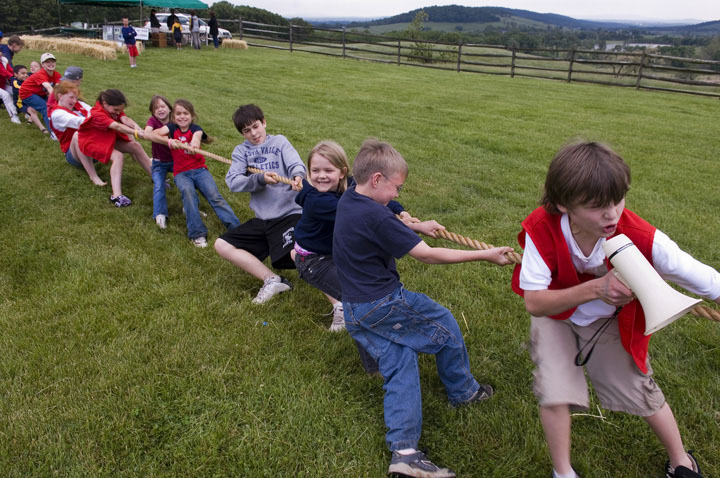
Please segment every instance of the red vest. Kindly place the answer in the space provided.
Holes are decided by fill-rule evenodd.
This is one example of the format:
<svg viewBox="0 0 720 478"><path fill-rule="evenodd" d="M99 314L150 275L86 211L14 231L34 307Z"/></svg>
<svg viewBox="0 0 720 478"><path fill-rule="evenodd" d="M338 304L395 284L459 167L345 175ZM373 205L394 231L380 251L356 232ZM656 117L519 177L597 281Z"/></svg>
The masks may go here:
<svg viewBox="0 0 720 478"><path fill-rule="evenodd" d="M571 256L561 229L561 214L549 214L544 208L540 207L531 213L522 223L523 228L518 237L519 244L524 248L526 233L530 235L541 256L551 272L552 281L548 288L552 290L572 287L595 277L587 274L578 274L572 263ZM644 336L645 324L644 311L636 298L622 309L618 317L619 330L623 346L643 373L647 373L646 361L650 336ZM636 246L652 265L652 249L655 231L654 227L632 212L625 209L618 223L616 234L625 234ZM519 284L520 265L516 265L512 280L512 290L523 297L524 293ZM550 317L559 320L565 320L573 314L576 307Z"/></svg>
<svg viewBox="0 0 720 478"><path fill-rule="evenodd" d="M52 129L59 141L61 150L65 153L69 150L72 137L77 130L73 128L68 127L62 132L56 129L50 120L50 124ZM85 118L87 116L87 112L78 102L72 110L70 110L64 107L60 106L56 103L54 107L48 109L48 116L51 116L53 111L60 109L75 115Z"/></svg>

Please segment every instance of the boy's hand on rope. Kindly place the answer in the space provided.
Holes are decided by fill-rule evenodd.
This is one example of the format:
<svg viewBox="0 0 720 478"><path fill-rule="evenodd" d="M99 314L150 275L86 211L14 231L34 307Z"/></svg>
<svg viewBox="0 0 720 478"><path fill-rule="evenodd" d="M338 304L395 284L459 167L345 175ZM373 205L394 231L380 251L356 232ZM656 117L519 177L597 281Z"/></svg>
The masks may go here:
<svg viewBox="0 0 720 478"><path fill-rule="evenodd" d="M514 251L512 247L506 246L502 246L498 247L493 247L485 251L489 254L488 261L497 265L503 266L515 263L509 256L508 258L508 253L512 253Z"/></svg>
<svg viewBox="0 0 720 478"><path fill-rule="evenodd" d="M291 184L291 186L292 190L297 191L303 190L302 189L302 180L303 178L299 176L295 176L293 179L293 184Z"/></svg>
<svg viewBox="0 0 720 478"><path fill-rule="evenodd" d="M265 172L264 174L263 172L265 183L268 184L277 184L279 181L278 176L276 173L272 172Z"/></svg>
<svg viewBox="0 0 720 478"><path fill-rule="evenodd" d="M445 230L445 227L441 225L434 220L429 220L427 221L419 222L414 222L406 223L413 231L421 233L430 237L437 238L437 231L441 230Z"/></svg>
<svg viewBox="0 0 720 478"><path fill-rule="evenodd" d="M407 225L414 223L420 223L421 221L417 218L412 216L406 211L402 211L398 216L398 217L401 221Z"/></svg>

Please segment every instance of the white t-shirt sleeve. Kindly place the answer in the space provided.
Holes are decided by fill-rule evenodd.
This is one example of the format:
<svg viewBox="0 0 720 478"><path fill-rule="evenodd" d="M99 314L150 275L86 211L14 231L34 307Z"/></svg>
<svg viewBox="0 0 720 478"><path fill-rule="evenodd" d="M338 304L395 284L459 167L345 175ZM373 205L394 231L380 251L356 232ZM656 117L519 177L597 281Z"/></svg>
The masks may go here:
<svg viewBox="0 0 720 478"><path fill-rule="evenodd" d="M78 116L68 112L60 109L56 109L51 116L51 120L54 128L61 132L66 130L68 127L74 129L78 129L85 119L84 117Z"/></svg>
<svg viewBox="0 0 720 478"><path fill-rule="evenodd" d="M520 288L524 290L544 290L548 288L552 280L551 272L527 232L525 235L525 247L523 253L521 269L519 279Z"/></svg>
<svg viewBox="0 0 720 478"><path fill-rule="evenodd" d="M713 300L720 296L720 273L711 267L700 262L687 253L680 249L678 245L660 230L656 230L652 251L653 265L663 279L668 280L696 294Z"/></svg>

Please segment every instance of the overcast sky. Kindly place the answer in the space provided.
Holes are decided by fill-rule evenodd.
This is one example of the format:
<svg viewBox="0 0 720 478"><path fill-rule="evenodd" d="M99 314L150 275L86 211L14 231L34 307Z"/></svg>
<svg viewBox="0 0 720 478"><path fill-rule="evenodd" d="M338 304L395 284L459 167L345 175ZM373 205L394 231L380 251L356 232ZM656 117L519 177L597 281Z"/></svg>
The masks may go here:
<svg viewBox="0 0 720 478"><path fill-rule="evenodd" d="M420 0L229 0L235 4L252 6L265 9L286 17L319 18L357 17L370 18L388 17L418 8L435 5L496 6L527 10L543 13L555 13L581 19L680 20L694 19L701 21L720 20L720 0L491 0L486 2L475 0L458 0L454 1Z"/></svg>

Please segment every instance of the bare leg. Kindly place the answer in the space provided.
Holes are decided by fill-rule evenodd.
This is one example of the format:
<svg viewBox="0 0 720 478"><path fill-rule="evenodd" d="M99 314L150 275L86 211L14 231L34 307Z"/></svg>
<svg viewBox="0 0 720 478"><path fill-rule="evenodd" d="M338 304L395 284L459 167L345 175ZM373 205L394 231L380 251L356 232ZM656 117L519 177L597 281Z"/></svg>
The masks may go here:
<svg viewBox="0 0 720 478"><path fill-rule="evenodd" d="M140 164L149 176L152 176L151 169L151 161L147 154L142 147L137 141L117 141L115 148L123 153L131 154L136 161Z"/></svg>
<svg viewBox="0 0 720 478"><path fill-rule="evenodd" d="M692 464L685 450L675 418L667 402L666 402L660 410L653 415L644 418L652 429L667 451L669 458L671 467L684 466L692 470Z"/></svg>
<svg viewBox="0 0 720 478"><path fill-rule="evenodd" d="M27 110L28 114L30 117L32 122L42 131L46 129L39 117L36 110L32 108L28 107Z"/></svg>
<svg viewBox="0 0 720 478"><path fill-rule="evenodd" d="M572 469L570 458L570 443L571 419L568 405L562 404L561 405L545 406L540 406L540 416L551 457L555 471L561 474L571 473Z"/></svg>
<svg viewBox="0 0 720 478"><path fill-rule="evenodd" d="M241 269L255 277L263 281L268 278L276 275L272 271L253 255L245 250L236 248L229 243L220 238L215 241L214 246L219 255Z"/></svg>
<svg viewBox="0 0 720 478"><path fill-rule="evenodd" d="M116 197L122 194L122 188L121 184L122 180L122 173L124 161L123 153L117 150L113 150L111 157L110 178L113 197Z"/></svg>
<svg viewBox="0 0 720 478"><path fill-rule="evenodd" d="M92 182L96 185L100 186L104 186L108 183L103 181L99 178L92 159L81 152L78 146L78 134L76 131L73 135L70 146L70 150L73 156L80 161Z"/></svg>

